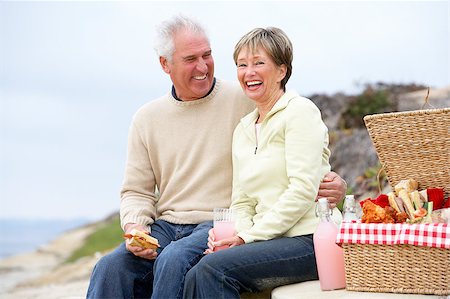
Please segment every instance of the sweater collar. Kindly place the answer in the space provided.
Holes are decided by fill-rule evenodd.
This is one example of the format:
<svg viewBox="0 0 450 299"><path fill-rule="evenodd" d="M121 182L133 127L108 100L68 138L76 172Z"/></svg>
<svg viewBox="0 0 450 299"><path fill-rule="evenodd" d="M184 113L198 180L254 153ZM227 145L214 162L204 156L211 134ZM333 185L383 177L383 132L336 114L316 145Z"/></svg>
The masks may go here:
<svg viewBox="0 0 450 299"><path fill-rule="evenodd" d="M208 97L212 92L213 91L216 84L216 78L214 77L212 86L211 88L205 96L197 100L199 100ZM178 101L183 102L183 100L182 100L176 95L176 91L174 85L172 85L172 88L171 93L173 98ZM195 99L194 101L196 101Z"/></svg>

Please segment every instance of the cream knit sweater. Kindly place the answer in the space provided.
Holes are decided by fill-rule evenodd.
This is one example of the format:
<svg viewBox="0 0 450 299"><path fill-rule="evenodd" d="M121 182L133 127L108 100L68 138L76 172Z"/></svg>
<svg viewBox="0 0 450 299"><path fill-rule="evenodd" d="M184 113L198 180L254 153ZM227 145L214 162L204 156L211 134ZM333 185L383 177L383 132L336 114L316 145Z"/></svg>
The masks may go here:
<svg viewBox="0 0 450 299"><path fill-rule="evenodd" d="M231 199L232 172L231 157L231 143L234 129L241 118L254 109L254 104L246 98L238 85L217 80L212 92L204 98L194 101L178 101L169 93L146 104L138 110L134 117L129 131L128 154L123 185L121 191L120 215L122 228L128 223L136 223L144 225L152 224L157 218L176 224L196 224L212 219L212 210L216 207L229 207Z"/></svg>

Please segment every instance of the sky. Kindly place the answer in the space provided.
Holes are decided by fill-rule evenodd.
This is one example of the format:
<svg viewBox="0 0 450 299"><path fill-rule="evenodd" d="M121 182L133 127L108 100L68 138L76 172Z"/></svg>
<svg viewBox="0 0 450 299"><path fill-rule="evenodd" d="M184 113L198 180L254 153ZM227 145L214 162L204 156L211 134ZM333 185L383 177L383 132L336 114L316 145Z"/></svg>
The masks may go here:
<svg viewBox="0 0 450 299"><path fill-rule="evenodd" d="M334 94L338 92L357 93L366 83L416 83L438 88L450 85L449 64L449 1L443 1L226 1L70 1L0 1L0 218L53 219L82 219L98 220L118 210L120 201L119 194L125 165L127 132L134 112L143 104L170 91L171 81L161 69L153 47L156 24L179 13L196 18L208 29L214 58L216 77L227 80L236 80L236 71L232 59L233 47L242 35L256 27L276 26L284 30L294 44L293 74L287 86L306 96L318 93Z"/></svg>

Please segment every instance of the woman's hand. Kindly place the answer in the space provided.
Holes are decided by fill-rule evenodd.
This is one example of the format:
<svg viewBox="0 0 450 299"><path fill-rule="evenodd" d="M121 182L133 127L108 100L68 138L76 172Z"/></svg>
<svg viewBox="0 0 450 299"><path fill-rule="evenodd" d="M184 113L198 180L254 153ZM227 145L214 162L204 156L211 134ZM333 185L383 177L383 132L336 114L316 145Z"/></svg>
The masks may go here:
<svg viewBox="0 0 450 299"><path fill-rule="evenodd" d="M214 248L216 247L223 246L228 246L229 248L240 245L245 244L244 240L237 236L235 236L218 241L213 241L215 240L214 229L210 229L208 235L208 249L204 250L204 254L209 254L214 252Z"/></svg>
<svg viewBox="0 0 450 299"><path fill-rule="evenodd" d="M215 237L214 233L214 229L213 228L209 230L208 235L208 247L204 252L204 254L208 254L213 253L214 249L214 241Z"/></svg>
<svg viewBox="0 0 450 299"><path fill-rule="evenodd" d="M157 256L157 252L151 249L146 249L138 246L134 246L128 245L125 241L126 249L135 255L142 258L151 260L156 258ZM136 229L141 231L148 232L147 228L145 226L138 224L133 223L129 223L125 225L125 234L129 233L132 229Z"/></svg>
<svg viewBox="0 0 450 299"><path fill-rule="evenodd" d="M245 244L244 240L238 236L234 236L232 237L215 242L214 241L214 245L215 247L222 246L227 246L230 248L244 244Z"/></svg>
<svg viewBox="0 0 450 299"><path fill-rule="evenodd" d="M345 197L347 186L346 182L335 172L330 172L325 176L320 184L318 194L316 200L321 197L326 197L328 200L331 209L333 208Z"/></svg>

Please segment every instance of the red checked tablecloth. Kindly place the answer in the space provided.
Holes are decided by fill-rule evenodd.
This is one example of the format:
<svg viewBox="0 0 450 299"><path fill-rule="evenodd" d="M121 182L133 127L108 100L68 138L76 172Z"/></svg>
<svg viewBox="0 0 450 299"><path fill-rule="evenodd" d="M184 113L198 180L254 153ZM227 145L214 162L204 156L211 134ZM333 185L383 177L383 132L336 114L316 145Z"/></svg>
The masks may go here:
<svg viewBox="0 0 450 299"><path fill-rule="evenodd" d="M425 246L450 249L450 225L446 223L420 224L377 224L373 223L367 224L351 222L342 222L337 236L336 243L340 244L345 243L394 245L402 244L406 244L418 246Z"/></svg>

